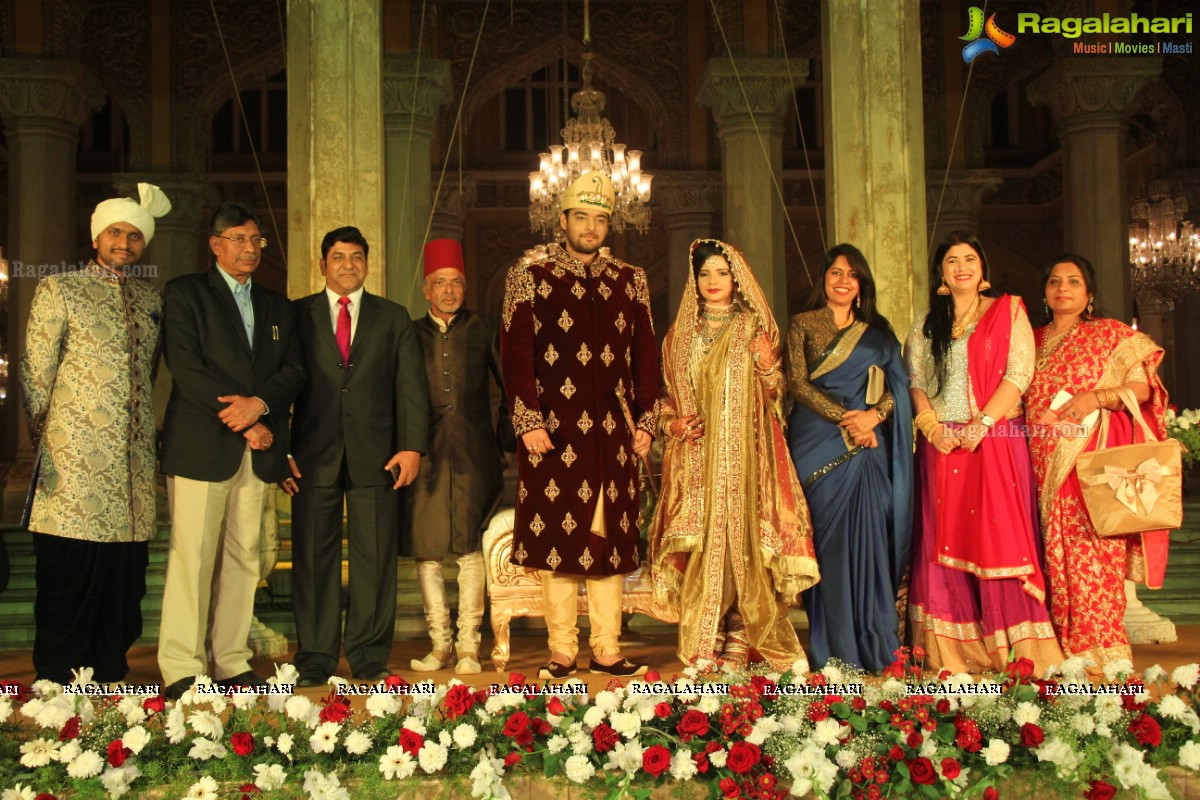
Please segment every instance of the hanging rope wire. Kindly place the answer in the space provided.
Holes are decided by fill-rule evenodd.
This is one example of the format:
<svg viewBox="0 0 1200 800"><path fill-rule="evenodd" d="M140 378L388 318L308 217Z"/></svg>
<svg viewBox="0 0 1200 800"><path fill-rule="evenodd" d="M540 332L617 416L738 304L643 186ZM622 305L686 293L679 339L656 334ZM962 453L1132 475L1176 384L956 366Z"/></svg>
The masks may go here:
<svg viewBox="0 0 1200 800"><path fill-rule="evenodd" d="M415 119L421 71L425 24L427 7L426 0L422 0L419 26L415 49L416 53L408 127L409 134L405 150L403 175L408 175L411 169L413 138L412 133L415 127ZM406 188L401 193L398 217L401 221L406 218L409 194ZM396 233L396 252L400 253L403 243L405 226L401 222ZM400 187L392 187L394 191ZM425 241L421 241L422 249ZM414 272L414 286L416 285Z"/></svg>
<svg viewBox="0 0 1200 800"><path fill-rule="evenodd" d="M828 247L824 232L821 210L822 206L818 200L811 164L809 158L804 128L800 115L798 102L792 101L804 160L805 168L811 193L822 248L822 252L828 252ZM780 40L786 71L790 82L792 74L782 16L778 0L774 0L775 14L779 29ZM786 205L783 212L787 214Z"/></svg>
<svg viewBox="0 0 1200 800"><path fill-rule="evenodd" d="M214 0L210 0L210 6L213 14L215 26L225 59L239 112L250 148L260 185L264 194L272 229L277 232L281 230L278 225L275 213L266 184L264 174L242 101L241 94L221 26ZM280 236L284 265L288 263L287 248L284 236ZM286 55L286 41L283 48Z"/></svg>
<svg viewBox="0 0 1200 800"><path fill-rule="evenodd" d="M784 217L801 260L802 266L812 285L813 277L804 256L794 224L787 212L781 185L771 165L770 155L760 126L751 106L750 100L740 73L737 67L736 60L722 24L715 0L710 0L710 6L733 71L741 92L765 162L771 175L772 185L783 209Z"/></svg>

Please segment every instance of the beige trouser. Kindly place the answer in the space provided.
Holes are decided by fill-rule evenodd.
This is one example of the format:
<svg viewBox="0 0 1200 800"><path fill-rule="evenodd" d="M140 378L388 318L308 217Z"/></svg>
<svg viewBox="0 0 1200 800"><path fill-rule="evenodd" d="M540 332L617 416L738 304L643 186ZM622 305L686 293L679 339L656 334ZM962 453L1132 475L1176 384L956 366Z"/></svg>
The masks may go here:
<svg viewBox="0 0 1200 800"><path fill-rule="evenodd" d="M484 609L484 564L482 552L476 551L458 556L458 626L457 649L460 656L466 653L479 654L480 630ZM452 640L450 613L446 600L442 564L440 560L418 560L417 565L417 577L434 652L450 653Z"/></svg>
<svg viewBox="0 0 1200 800"><path fill-rule="evenodd" d="M585 578L581 576L565 575L549 571L539 571L542 579L546 623L550 650L575 659L578 652L577 597L581 580L586 582L590 634L589 641L593 657L606 658L620 654L619 639L621 625L622 599L624 576L617 575L600 578Z"/></svg>
<svg viewBox="0 0 1200 800"><path fill-rule="evenodd" d="M166 685L191 676L209 674L214 681L235 676L250 670L248 638L259 575L259 548L266 484L255 475L251 463L251 449L247 446L237 474L222 482L199 481L177 476L167 477L168 499L172 524L159 639L158 664ZM209 673L206 640L212 650L213 672Z"/></svg>

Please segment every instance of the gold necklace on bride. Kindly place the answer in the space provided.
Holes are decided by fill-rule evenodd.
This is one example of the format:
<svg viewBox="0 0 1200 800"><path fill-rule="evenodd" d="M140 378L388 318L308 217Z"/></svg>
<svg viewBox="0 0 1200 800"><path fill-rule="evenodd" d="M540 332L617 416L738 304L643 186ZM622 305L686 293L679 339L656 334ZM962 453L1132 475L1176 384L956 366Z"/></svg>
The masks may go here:
<svg viewBox="0 0 1200 800"><path fill-rule="evenodd" d="M707 352L726 329L734 315L733 306L729 306L711 309L702 305L699 314L701 320L698 324L698 335L704 352ZM709 324L710 322L720 323L714 326Z"/></svg>

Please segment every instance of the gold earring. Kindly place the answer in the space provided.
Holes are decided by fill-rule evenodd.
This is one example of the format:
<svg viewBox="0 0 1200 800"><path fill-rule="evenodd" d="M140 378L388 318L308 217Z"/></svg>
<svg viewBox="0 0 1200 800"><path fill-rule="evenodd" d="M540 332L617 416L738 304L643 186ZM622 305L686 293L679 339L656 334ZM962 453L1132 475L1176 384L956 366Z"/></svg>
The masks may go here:
<svg viewBox="0 0 1200 800"><path fill-rule="evenodd" d="M1093 315L1094 310L1093 305L1093 298L1089 296L1089 299L1087 307L1087 313L1089 317Z"/></svg>
<svg viewBox="0 0 1200 800"><path fill-rule="evenodd" d="M860 296L856 294L854 301L854 305L855 309L859 309L861 304L860 303Z"/></svg>
<svg viewBox="0 0 1200 800"><path fill-rule="evenodd" d="M947 296L951 294L951 292L947 284L943 280L936 292L937 295L942 296Z"/></svg>
<svg viewBox="0 0 1200 800"><path fill-rule="evenodd" d="M987 291L991 288L992 284L985 279L980 282L978 289L981 292Z"/></svg>

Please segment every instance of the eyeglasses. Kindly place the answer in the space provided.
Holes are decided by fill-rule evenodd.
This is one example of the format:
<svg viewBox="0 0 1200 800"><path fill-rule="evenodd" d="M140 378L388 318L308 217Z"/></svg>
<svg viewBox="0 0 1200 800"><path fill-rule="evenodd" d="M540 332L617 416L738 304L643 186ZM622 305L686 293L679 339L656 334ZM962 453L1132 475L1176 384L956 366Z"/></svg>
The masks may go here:
<svg viewBox="0 0 1200 800"><path fill-rule="evenodd" d="M245 245L248 241L261 249L267 247L269 240L263 236L248 236L241 235L230 237L217 234L215 238L225 239L231 242L238 247Z"/></svg>

